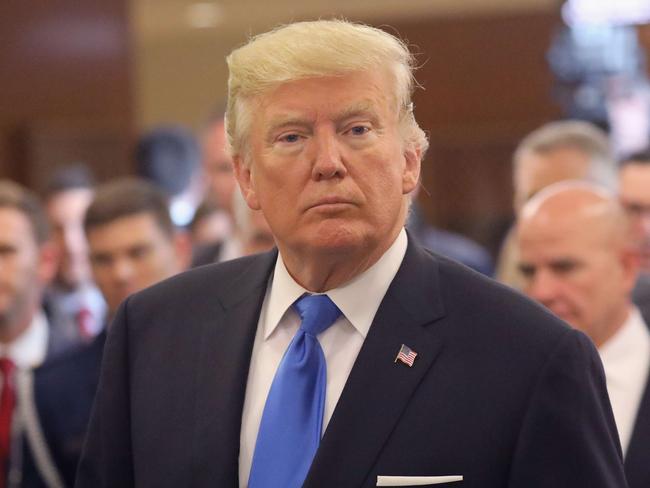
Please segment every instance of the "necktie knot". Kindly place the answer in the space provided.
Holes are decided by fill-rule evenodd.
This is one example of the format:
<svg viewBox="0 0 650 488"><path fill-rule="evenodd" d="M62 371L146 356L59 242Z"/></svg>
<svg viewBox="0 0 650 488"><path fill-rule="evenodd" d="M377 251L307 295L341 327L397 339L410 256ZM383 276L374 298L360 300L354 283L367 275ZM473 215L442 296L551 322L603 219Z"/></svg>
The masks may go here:
<svg viewBox="0 0 650 488"><path fill-rule="evenodd" d="M301 317L301 324L300 328L312 336L317 336L331 326L341 314L341 312L334 302L326 295L304 295L293 304L295 309Z"/></svg>

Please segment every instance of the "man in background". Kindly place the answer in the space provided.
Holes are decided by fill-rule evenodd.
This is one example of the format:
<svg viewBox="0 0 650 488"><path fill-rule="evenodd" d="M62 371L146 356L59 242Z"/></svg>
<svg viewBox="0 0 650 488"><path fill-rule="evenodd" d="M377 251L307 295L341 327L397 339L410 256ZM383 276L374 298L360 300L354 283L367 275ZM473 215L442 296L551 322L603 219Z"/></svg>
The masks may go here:
<svg viewBox="0 0 650 488"><path fill-rule="evenodd" d="M233 228L231 233L222 241L215 243L195 246L193 250L192 267L234 259L256 253L265 252L274 247L274 239L270 228L262 212L249 208L240 191L238 189L233 195L233 202L231 206L234 218Z"/></svg>
<svg viewBox="0 0 650 488"><path fill-rule="evenodd" d="M93 198L94 186L89 170L83 165L64 167L56 172L48 184L45 195L45 207L52 229L53 240L59 256L59 262L54 281L47 289L47 299L52 301L76 324L81 340L89 341L100 332L105 320L106 307L102 297L92 280L88 258L88 247L83 228L83 219L87 208Z"/></svg>
<svg viewBox="0 0 650 488"><path fill-rule="evenodd" d="M202 170L205 182L205 199L212 201L234 219L233 200L237 187L232 159L227 150L227 145L223 110L217 110L209 118L204 129L201 140L202 148Z"/></svg>
<svg viewBox="0 0 650 488"><path fill-rule="evenodd" d="M520 143L514 153L513 161L514 208L516 217L525 203L533 196L547 186L560 181L577 179L594 183L613 190L616 185L616 168L607 136L602 130L587 122L568 120L548 123L528 134ZM516 229L512 227L506 237L498 257L496 276L498 280L520 290L524 286L517 267L518 262L516 238Z"/></svg>
<svg viewBox="0 0 650 488"><path fill-rule="evenodd" d="M631 296L638 270L638 258L628 244L628 223L623 209L615 197L599 187L582 182L568 181L550 185L522 207L518 222L519 267L524 280L524 292L574 327L587 334L597 347L603 363L608 389L624 455L626 474L630 488L650 487L650 466L646 460L650 446L650 391L647 384L650 367L650 332L640 312L632 303Z"/></svg>
<svg viewBox="0 0 650 488"><path fill-rule="evenodd" d="M630 243L639 255L640 265L640 274L633 295L634 300L640 307L647 321L650 321L650 150L632 154L621 161L619 172L619 197L631 222L632 229Z"/></svg>
<svg viewBox="0 0 650 488"><path fill-rule="evenodd" d="M44 292L56 273L57 253L54 245L50 240L48 221L41 204L31 192L15 183L0 180L0 374L2 378L0 389L0 486L7 486L21 479L30 462L24 461L37 446L34 438L25 434L32 423L29 408L32 404L28 384L32 370L62 354L76 343L77 335L74 326L53 306L43 307Z"/></svg>
<svg viewBox="0 0 650 488"><path fill-rule="evenodd" d="M137 142L135 150L135 167L137 176L152 182L162 189L166 194L169 200L170 213L172 220L176 226L183 227L189 224L201 199L200 164L200 149L197 140L186 127L178 125L164 125L155 128L142 135Z"/></svg>
<svg viewBox="0 0 650 488"><path fill-rule="evenodd" d="M154 185L143 180L133 179L125 179L103 185L83 221L89 244L91 264L94 278L108 305L108 316L111 320L120 304L129 295L188 268L190 251L188 241L177 230L171 220L165 194Z"/></svg>
<svg viewBox="0 0 650 488"><path fill-rule="evenodd" d="M88 241L93 274L108 304L108 316L112 318L118 306L128 295L174 275L187 267L188 251L185 240L179 236L169 214L168 200L163 191L151 183L141 180L128 178L100 185L84 219L84 226ZM39 460L30 476L44 478L55 472L61 486L73 486L97 384L106 333L102 332L89 346L69 353L36 370L34 377L35 402L45 442L49 451L47 461ZM27 487L33 478L26 477Z"/></svg>

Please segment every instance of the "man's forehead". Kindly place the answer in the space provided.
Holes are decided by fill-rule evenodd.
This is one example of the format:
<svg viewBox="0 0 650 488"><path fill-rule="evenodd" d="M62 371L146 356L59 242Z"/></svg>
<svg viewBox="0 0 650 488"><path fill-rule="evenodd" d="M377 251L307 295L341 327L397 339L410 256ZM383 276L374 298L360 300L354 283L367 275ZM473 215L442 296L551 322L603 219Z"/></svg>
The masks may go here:
<svg viewBox="0 0 650 488"><path fill-rule="evenodd" d="M108 222L93 227L88 230L88 238L93 240L93 236L98 239L100 235L103 240L107 234L116 239L121 238L126 240L147 239L153 240L159 234L164 236L164 231L158 223L154 215L148 212L143 212L135 214L122 216Z"/></svg>
<svg viewBox="0 0 650 488"><path fill-rule="evenodd" d="M647 185L650 180L650 164L631 164L623 167L620 172L620 178L621 190L622 192L639 190L640 195L646 196L650 200L650 192L647 191Z"/></svg>
<svg viewBox="0 0 650 488"><path fill-rule="evenodd" d="M366 97L365 99L353 100L345 104L330 104L324 103L317 106L301 106L297 104L288 103L284 105L280 104L269 106L267 114L267 122L272 125L277 125L295 122L312 122L320 118L325 117L337 121L359 115L365 115L376 116L379 109L377 101Z"/></svg>
<svg viewBox="0 0 650 488"><path fill-rule="evenodd" d="M34 230L28 216L19 209L9 206L0 207L0 235L12 234L16 237L33 237Z"/></svg>

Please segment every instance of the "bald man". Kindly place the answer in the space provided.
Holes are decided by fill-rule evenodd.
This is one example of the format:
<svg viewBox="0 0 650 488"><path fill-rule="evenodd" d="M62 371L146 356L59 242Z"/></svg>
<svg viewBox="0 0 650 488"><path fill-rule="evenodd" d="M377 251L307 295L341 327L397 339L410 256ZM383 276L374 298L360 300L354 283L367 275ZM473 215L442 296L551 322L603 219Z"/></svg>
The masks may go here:
<svg viewBox="0 0 650 488"><path fill-rule="evenodd" d="M650 487L650 467L644 458L650 446L650 393L647 387L650 364L650 333L638 309L632 304L631 296L638 270L638 258L627 244L628 225L624 211L612 194L597 186L582 182L571 181L552 184L524 205L518 221L519 268L525 279L523 291L570 324L588 335L597 347L603 363L608 389L624 455L626 473L630 488Z"/></svg>
<svg viewBox="0 0 650 488"><path fill-rule="evenodd" d="M613 158L607 134L599 128L587 122L575 120L564 120L547 123L533 131L521 140L513 155L513 183L514 197L513 201L515 216L519 214L523 205L534 195L553 183L575 179L598 184L613 189L616 185L616 164ZM498 280L515 288L522 289L523 281L517 269L516 229L511 229L502 246L498 260L496 276Z"/></svg>

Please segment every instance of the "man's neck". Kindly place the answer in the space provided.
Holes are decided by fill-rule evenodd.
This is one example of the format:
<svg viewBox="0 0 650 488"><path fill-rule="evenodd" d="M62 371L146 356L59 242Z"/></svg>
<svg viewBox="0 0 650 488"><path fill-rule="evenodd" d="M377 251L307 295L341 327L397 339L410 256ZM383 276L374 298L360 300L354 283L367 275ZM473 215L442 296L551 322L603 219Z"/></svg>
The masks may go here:
<svg viewBox="0 0 650 488"><path fill-rule="evenodd" d="M13 342L30 327L36 314L36 309L33 309L23 317L12 321L4 321L0 322L0 343L5 344L9 344Z"/></svg>
<svg viewBox="0 0 650 488"><path fill-rule="evenodd" d="M622 329L629 318L632 311L632 304L628 303L614 318L615 319L611 322L615 325L602 332L604 332L601 337L593 338L594 343L598 349L610 340Z"/></svg>
<svg viewBox="0 0 650 488"><path fill-rule="evenodd" d="M399 234L400 228L393 238L382 245L370 249L366 248L338 250L320 253L312 251L301 253L292 252L288 249L284 249L279 245L281 255L286 268L294 280L303 287L311 292L320 293L342 286L374 265L392 245Z"/></svg>

